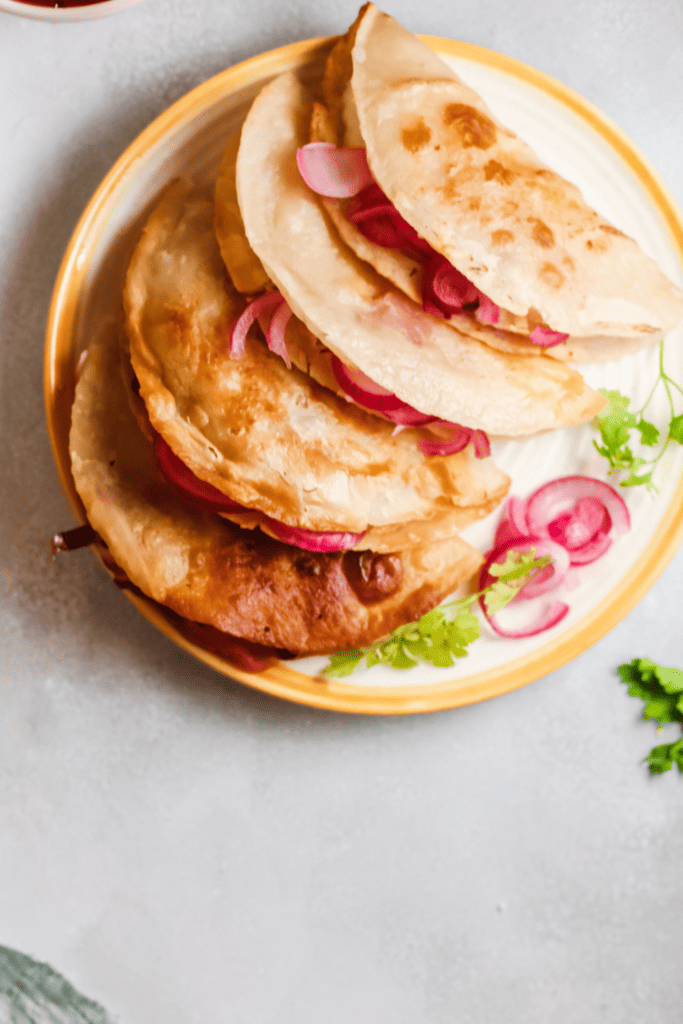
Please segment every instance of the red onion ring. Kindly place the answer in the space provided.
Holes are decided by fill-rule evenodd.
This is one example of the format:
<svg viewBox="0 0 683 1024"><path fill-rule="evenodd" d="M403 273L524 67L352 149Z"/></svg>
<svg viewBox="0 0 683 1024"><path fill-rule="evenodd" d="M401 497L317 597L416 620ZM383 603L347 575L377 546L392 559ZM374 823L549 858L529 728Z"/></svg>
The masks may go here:
<svg viewBox="0 0 683 1024"><path fill-rule="evenodd" d="M216 488L197 477L173 451L161 435L155 432L154 443L154 453L160 470L169 483L187 497L207 511L215 511L234 512L245 511L244 506L240 505Z"/></svg>
<svg viewBox="0 0 683 1024"><path fill-rule="evenodd" d="M441 428L440 432L447 434L443 441L431 441L424 439L419 442L419 450L426 456L445 456L458 453L472 443L476 458L484 458L490 455L490 445L488 437L484 431L471 429L457 424L437 420L431 427L436 428Z"/></svg>
<svg viewBox="0 0 683 1024"><path fill-rule="evenodd" d="M607 483L590 477L574 475L552 481L542 486L526 500L526 519L528 526L528 531L540 536L551 537L549 526L562 514L575 507L583 499L590 498L595 499L603 505L610 523L605 522L601 532L609 533L614 538L621 536L630 530L630 517L627 506L619 494Z"/></svg>
<svg viewBox="0 0 683 1024"><path fill-rule="evenodd" d="M512 538L505 543L489 552L480 574L479 586L481 590L495 580L488 571L492 564L504 562L509 551L514 550L524 553L534 547L537 558L549 554L553 560L549 568L553 570L549 573L544 569L538 572L520 589L511 602L536 598L556 588L564 579L569 567L569 556L561 546L546 538L538 537ZM515 639L535 636L559 623L569 611L569 605L557 600L542 610L540 614L524 628L512 630L503 628L497 618L500 613L491 614L487 611L484 594L479 599L480 606L485 617L495 632L501 637Z"/></svg>
<svg viewBox="0 0 683 1024"><path fill-rule="evenodd" d="M347 217L369 241L382 247L404 249L408 254L418 257L437 255L430 245L418 235L414 228L405 221L377 184L373 182L360 192L346 212Z"/></svg>
<svg viewBox="0 0 683 1024"><path fill-rule="evenodd" d="M363 538L364 533L310 531L296 527L291 527L265 516L269 527L280 541L312 552L327 553L350 549Z"/></svg>
<svg viewBox="0 0 683 1024"><path fill-rule="evenodd" d="M279 291L275 290L266 293L252 301L242 313L233 326L230 337L229 350L230 358L239 359L244 355L248 330L259 316L266 311L275 310L284 300Z"/></svg>
<svg viewBox="0 0 683 1024"><path fill-rule="evenodd" d="M313 142L305 145L297 150L297 167L304 182L317 194L327 197L344 199L354 196L373 181L367 160L365 147L346 147L340 148L331 143L321 142Z"/></svg>
<svg viewBox="0 0 683 1024"><path fill-rule="evenodd" d="M441 308L446 318L462 310L464 306L477 303L479 294L477 288L444 257L437 255L428 264L423 277L423 299Z"/></svg>
<svg viewBox="0 0 683 1024"><path fill-rule="evenodd" d="M378 385L359 370L348 367L334 354L330 353L332 370L339 387L357 404L371 411L378 412L391 421L402 426L422 426L435 421L435 417L421 413L409 406L388 390Z"/></svg>

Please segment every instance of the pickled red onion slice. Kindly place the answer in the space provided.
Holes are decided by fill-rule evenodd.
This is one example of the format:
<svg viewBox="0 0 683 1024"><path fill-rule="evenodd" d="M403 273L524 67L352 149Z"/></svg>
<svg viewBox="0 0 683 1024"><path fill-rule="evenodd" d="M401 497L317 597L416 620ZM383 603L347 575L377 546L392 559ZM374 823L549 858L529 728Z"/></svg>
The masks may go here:
<svg viewBox="0 0 683 1024"><path fill-rule="evenodd" d="M489 552L480 573L480 589L486 587L495 580L488 570L493 563L503 563L509 551L527 552L535 548L535 557L551 556L552 561L549 565L536 571L518 592L514 601L535 598L559 586L570 567L570 557L562 546L553 541L542 537L527 536L511 538Z"/></svg>
<svg viewBox="0 0 683 1024"><path fill-rule="evenodd" d="M280 541L312 552L327 553L345 550L351 548L362 539L365 533L331 532L313 531L295 527L291 527L265 516L269 527Z"/></svg>
<svg viewBox="0 0 683 1024"><path fill-rule="evenodd" d="M511 523L521 536L529 533L526 516L526 500L520 498L515 496L510 496L508 500L507 509L507 513Z"/></svg>
<svg viewBox="0 0 683 1024"><path fill-rule="evenodd" d="M479 304L474 314L476 319L483 324L490 325L494 325L499 321L500 315L500 307L487 296L478 291L479 300Z"/></svg>
<svg viewBox="0 0 683 1024"><path fill-rule="evenodd" d="M583 499L589 498L602 504L606 515L602 525L599 525L595 532L609 533L614 537L621 536L630 530L630 518L627 506L619 494L607 483L590 477L575 475L552 481L542 486L526 500L526 517L529 532L542 536L551 536L550 524L556 522L561 515L569 511L575 516L574 522L579 522L590 506L582 506L583 512L576 513L576 508ZM556 526L558 536L566 526ZM592 515L596 515L595 506L591 505ZM593 538L588 537L586 543Z"/></svg>
<svg viewBox="0 0 683 1024"><path fill-rule="evenodd" d="M546 326L537 326L531 332L528 339L534 344L543 348L548 348L563 343L569 338L569 334L555 331Z"/></svg>
<svg viewBox="0 0 683 1024"><path fill-rule="evenodd" d="M155 434L154 451L160 469L171 485L180 491L194 503L207 511L234 513L252 511L230 499L217 489L201 480L178 458L161 435ZM314 531L288 526L262 513L258 513L263 523L268 525L273 534L281 541L309 551L318 552L330 552L346 550L362 539L363 533L351 533Z"/></svg>
<svg viewBox="0 0 683 1024"><path fill-rule="evenodd" d="M490 443L487 434L482 430L471 430L471 442L473 445L476 458L482 458L490 456Z"/></svg>
<svg viewBox="0 0 683 1024"><path fill-rule="evenodd" d="M563 513L548 524L548 533L551 537L571 552L583 547L595 538L598 532L607 532L606 526L607 512L602 502L595 498L587 497L579 500L571 510Z"/></svg>
<svg viewBox="0 0 683 1024"><path fill-rule="evenodd" d="M572 566L580 566L589 564L601 557L611 546L612 540L607 533L599 533L595 538L580 548L571 552L571 562Z"/></svg>
<svg viewBox="0 0 683 1024"><path fill-rule="evenodd" d="M520 639L537 635L557 625L566 615L570 609L568 605L561 601L554 601L542 611L538 617L525 628L516 630L504 629L497 620L497 615L486 616L489 623L495 632L501 637L511 639Z"/></svg>
<svg viewBox="0 0 683 1024"><path fill-rule="evenodd" d="M269 349L283 359L288 369L291 369L291 360L286 347L285 336L285 328L293 313L286 300L282 299L282 301L273 314L266 332L266 341Z"/></svg>
<svg viewBox="0 0 683 1024"><path fill-rule="evenodd" d="M369 241L382 247L402 249L414 256L432 256L436 254L432 248L400 214L375 182L374 182L359 193L346 213L347 217Z"/></svg>
<svg viewBox="0 0 683 1024"><path fill-rule="evenodd" d="M395 423L404 426L421 426L433 422L435 418L419 412L400 400L397 396L377 384L359 370L348 367L334 354L330 353L331 365L336 380L340 388L355 402L362 407L381 414Z"/></svg>
<svg viewBox="0 0 683 1024"><path fill-rule="evenodd" d="M279 291L275 290L266 293L251 302L242 313L233 326L230 337L229 352L231 359L239 359L244 355L248 330L259 316L267 311L274 311L284 300Z"/></svg>
<svg viewBox="0 0 683 1024"><path fill-rule="evenodd" d="M489 572L491 564L504 562L509 551L527 552L534 547L536 557L542 557L548 553L552 559L551 565L540 570L522 587L511 603L527 599L537 598L557 587L563 580L569 568L569 556L560 545L541 537L512 538L489 553L480 574L479 587L481 590L495 580ZM540 614L526 626L520 629L507 629L501 625L498 617L500 613L492 614L488 613L483 594L479 599L480 606L487 620L496 633L502 637L518 639L537 635L559 623L569 611L569 605L557 600L542 610Z"/></svg>
<svg viewBox="0 0 683 1024"><path fill-rule="evenodd" d="M443 421L437 421L439 432L446 435L443 441L431 441L424 439L420 441L418 446L421 453L427 456L445 456L458 453L464 449L468 444L473 443L476 458L484 458L490 455L490 442L484 431L471 429L460 425ZM433 430L435 425L431 425Z"/></svg>
<svg viewBox="0 0 683 1024"><path fill-rule="evenodd" d="M426 270L423 280L423 299L433 303L442 308L446 317L461 310L466 305L476 303L479 295L477 288L442 256L431 260Z"/></svg>
<svg viewBox="0 0 683 1024"><path fill-rule="evenodd" d="M154 443L154 453L160 469L167 480L195 502L199 504L206 510L231 512L244 511L244 507L235 502L226 495L216 488L197 477L173 451L160 434L155 434Z"/></svg>
<svg viewBox="0 0 683 1024"><path fill-rule="evenodd" d="M372 411L377 412L401 427L435 425L443 439L431 441L426 439L420 440L418 448L426 456L443 456L457 453L465 448L469 443L473 444L476 457L483 458L490 454L490 444L487 436L482 430L474 430L421 413L400 400L392 393L378 385L359 370L348 367L334 354L330 353L331 366L337 382L346 395L359 405Z"/></svg>
<svg viewBox="0 0 683 1024"><path fill-rule="evenodd" d="M367 161L365 147L346 147L340 148L331 143L321 142L312 142L298 149L296 159L299 172L305 183L316 193L325 197L345 199L353 197L373 181Z"/></svg>

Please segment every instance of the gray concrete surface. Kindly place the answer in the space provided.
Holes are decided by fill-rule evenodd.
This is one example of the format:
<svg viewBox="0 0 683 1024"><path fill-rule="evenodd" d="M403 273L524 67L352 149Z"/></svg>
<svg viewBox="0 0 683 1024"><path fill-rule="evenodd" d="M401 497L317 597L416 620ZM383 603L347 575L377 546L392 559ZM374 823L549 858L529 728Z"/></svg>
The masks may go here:
<svg viewBox="0 0 683 1024"><path fill-rule="evenodd" d="M504 1024L678 1024L682 1020L683 860L683 779L676 773L652 780L640 762L657 738L614 674L619 663L643 654L683 668L683 551L626 620L574 662L518 692L480 705L416 718L358 718L289 706L227 681L184 656L115 591L87 551L52 561L45 545L53 530L73 523L51 456L42 402L42 345L50 293L63 250L87 199L118 155L149 121L190 88L232 63L286 42L342 31L356 13L351 3L202 0L148 0L111 19L78 25L46 25L0 14L0 645L0 943L47 962L124 1024ZM463 2L394 0L386 8L415 31L460 38L502 51L553 74L598 105L639 144L683 205L683 8L674 0Z"/></svg>

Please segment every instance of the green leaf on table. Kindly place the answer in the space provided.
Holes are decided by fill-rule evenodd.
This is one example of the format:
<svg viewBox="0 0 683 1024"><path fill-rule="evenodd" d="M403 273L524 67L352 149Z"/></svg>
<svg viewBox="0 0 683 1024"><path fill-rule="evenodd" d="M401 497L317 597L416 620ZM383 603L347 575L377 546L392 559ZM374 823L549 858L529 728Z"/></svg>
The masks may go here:
<svg viewBox="0 0 683 1024"><path fill-rule="evenodd" d="M654 747L650 752L647 759L650 772L653 774L661 774L670 770L675 764L680 772L683 773L683 738L670 744L665 744Z"/></svg>
<svg viewBox="0 0 683 1024"><path fill-rule="evenodd" d="M683 671L677 668L662 666L648 658L640 658L620 666L617 670L623 682L627 685L629 694L644 701L643 717L662 723L676 723L683 724ZM669 770L674 763L683 773L683 738L672 743L656 746L650 753L648 760L650 773L659 774Z"/></svg>

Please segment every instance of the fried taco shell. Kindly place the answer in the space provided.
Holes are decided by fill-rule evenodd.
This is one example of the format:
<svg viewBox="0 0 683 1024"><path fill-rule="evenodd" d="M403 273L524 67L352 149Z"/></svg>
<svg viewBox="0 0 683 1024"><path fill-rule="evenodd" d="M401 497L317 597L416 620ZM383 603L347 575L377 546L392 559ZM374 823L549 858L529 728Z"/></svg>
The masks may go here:
<svg viewBox="0 0 683 1024"><path fill-rule="evenodd" d="M425 613L474 573L482 561L479 553L457 537L385 556L367 553L312 554L270 539L259 531L245 531L215 515L198 511L175 494L158 470L151 447L128 403L124 376L126 368L118 338L114 334L107 342L90 347L78 385L72 415L70 450L74 480L90 522L130 581L149 597L187 619L257 643L303 655L362 646Z"/></svg>
<svg viewBox="0 0 683 1024"><path fill-rule="evenodd" d="M486 513L506 492L510 480L488 460L476 460L469 451L446 457L425 457L419 452L414 428L392 437L394 425L338 397L295 368L290 369L255 336L240 359L229 357L230 329L245 305L227 277L213 230L213 205L206 199L192 195L187 184L178 181L168 190L147 223L130 265L124 296L131 360L152 426L193 473L241 505L292 526L315 531L366 533L362 545L374 548L372 531L377 528L380 551L394 545L398 526L448 516L450 533Z"/></svg>

